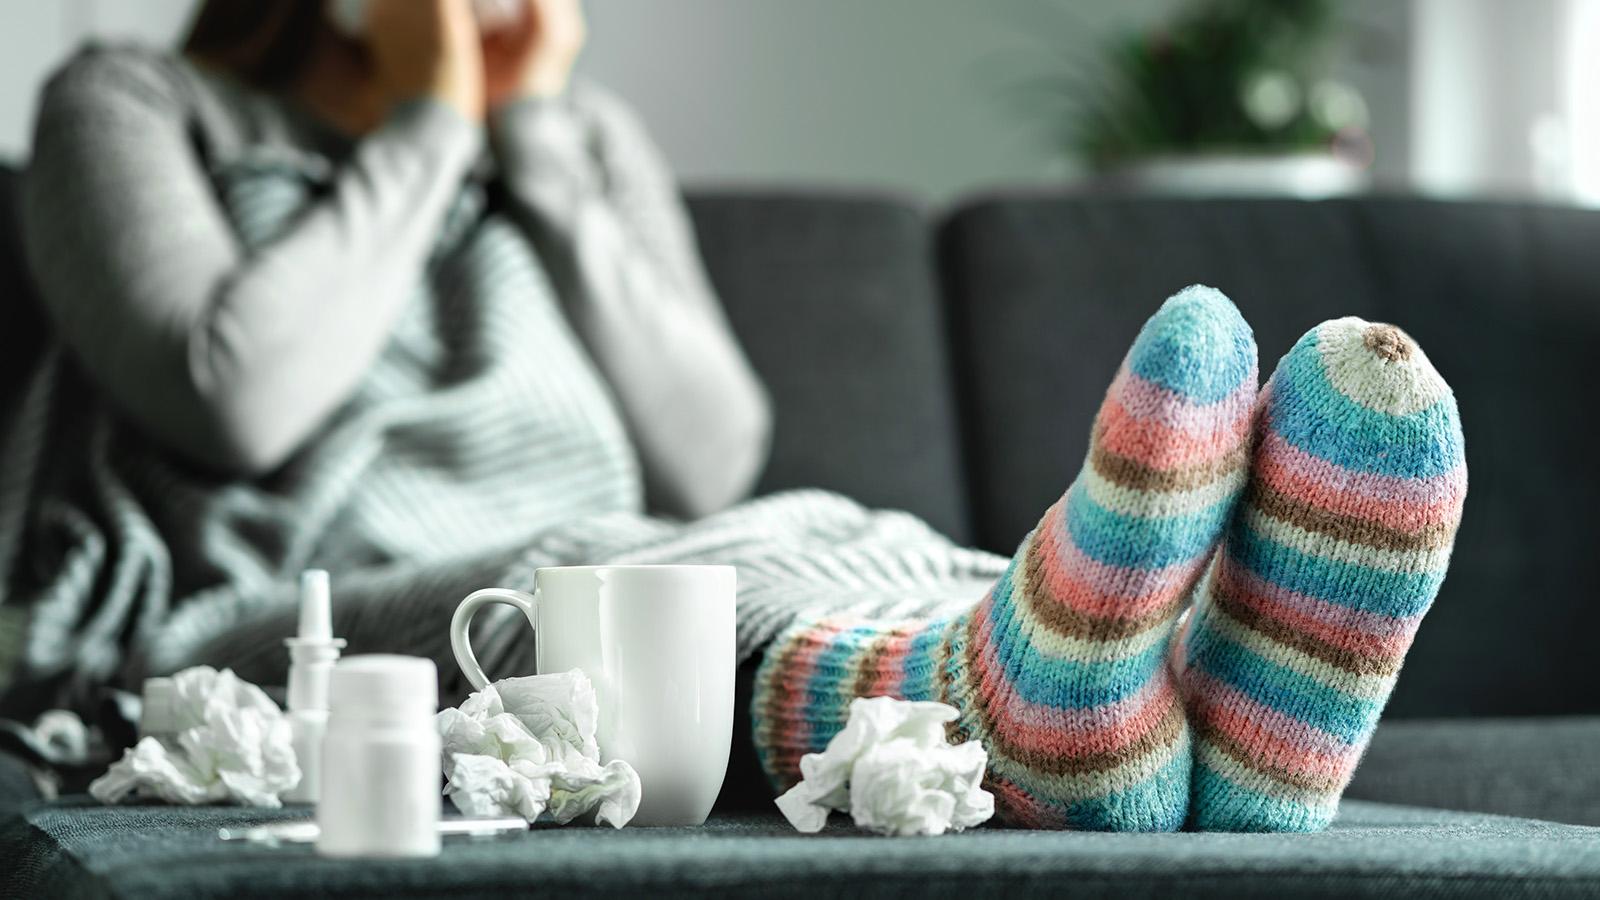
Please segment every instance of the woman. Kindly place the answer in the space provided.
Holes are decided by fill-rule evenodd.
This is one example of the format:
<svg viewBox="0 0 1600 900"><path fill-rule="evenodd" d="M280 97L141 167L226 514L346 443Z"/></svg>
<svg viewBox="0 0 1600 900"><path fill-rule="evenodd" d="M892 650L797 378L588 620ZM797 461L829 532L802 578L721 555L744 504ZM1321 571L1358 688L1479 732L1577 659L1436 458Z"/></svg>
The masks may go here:
<svg viewBox="0 0 1600 900"><path fill-rule="evenodd" d="M844 499L809 491L754 501L683 526L643 511L702 517L742 497L762 462L769 419L761 391L707 287L670 177L625 109L592 86L566 84L583 29L574 0L526 0L514 28L479 36L467 0L372 0L354 39L334 28L320 0L209 0L181 58L132 50L87 51L55 77L43 100L27 194L26 234L35 275L63 347L36 382L35 491L13 594L34 599L23 679L67 689L205 661L265 682L280 672L294 574L314 565L336 572L338 629L353 647L446 655L443 624L458 597L482 584L525 584L533 566L565 562L710 561L741 566L740 652L763 660L751 709L756 750L775 782L794 781L799 755L826 744L857 694L945 700L961 710L954 732L990 749L989 782L1007 819L1041 827L1307 829L1327 824L1445 564L1465 483L1450 392L1402 332L1353 320L1324 323L1289 353L1265 393L1255 431L1256 350L1249 330L1223 295L1197 286L1172 297L1143 328L1101 410L1083 473L1010 561L955 547L904 514L869 514ZM484 657L489 671L526 671L522 628L497 630ZM1215 557L1174 673L1164 662L1178 616Z"/></svg>

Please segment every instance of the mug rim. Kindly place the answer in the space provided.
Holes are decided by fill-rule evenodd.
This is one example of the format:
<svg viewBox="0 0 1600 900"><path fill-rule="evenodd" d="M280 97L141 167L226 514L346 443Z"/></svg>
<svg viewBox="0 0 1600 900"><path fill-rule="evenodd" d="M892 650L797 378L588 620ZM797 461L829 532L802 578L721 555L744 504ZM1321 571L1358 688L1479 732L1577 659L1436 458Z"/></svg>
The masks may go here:
<svg viewBox="0 0 1600 900"><path fill-rule="evenodd" d="M736 570L736 566L724 564L586 564L578 565L540 566L535 568L535 574L546 571L555 572L575 572L601 570L662 571L707 570L711 571L728 570Z"/></svg>

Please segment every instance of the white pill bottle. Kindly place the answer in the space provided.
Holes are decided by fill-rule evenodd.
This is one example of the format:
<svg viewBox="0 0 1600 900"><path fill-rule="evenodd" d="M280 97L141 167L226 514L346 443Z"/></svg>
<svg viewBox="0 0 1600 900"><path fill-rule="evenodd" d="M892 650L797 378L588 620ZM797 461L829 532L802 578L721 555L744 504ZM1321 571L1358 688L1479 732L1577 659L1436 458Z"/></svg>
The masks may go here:
<svg viewBox="0 0 1600 900"><path fill-rule="evenodd" d="M434 722L437 705L437 670L431 659L396 655L359 655L344 659L335 666L330 679L328 725L322 748L321 796L317 808L319 855L339 857L421 857L437 855L441 846L438 830L442 796L441 744Z"/></svg>

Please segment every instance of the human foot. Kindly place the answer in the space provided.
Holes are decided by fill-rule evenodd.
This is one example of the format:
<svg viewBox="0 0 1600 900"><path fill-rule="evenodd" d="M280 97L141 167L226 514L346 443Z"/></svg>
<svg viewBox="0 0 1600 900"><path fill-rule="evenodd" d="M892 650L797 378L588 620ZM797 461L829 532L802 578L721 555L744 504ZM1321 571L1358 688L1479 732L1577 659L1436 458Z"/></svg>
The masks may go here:
<svg viewBox="0 0 1600 900"><path fill-rule="evenodd" d="M850 698L876 694L947 701L961 710L954 737L983 740L990 757L987 780L1005 820L1035 827L1132 831L1175 830L1184 822L1189 797L1190 739L1177 691L1163 660L1174 622L1218 541L1244 481L1257 372L1255 347L1248 327L1222 293L1197 285L1171 297L1142 329L1096 418L1088 458L1074 483L1023 542L1007 571L975 609L951 622L878 623L838 618L796 625L777 640L762 662L753 710L758 748L769 773L782 785L794 781L800 755L821 749L842 726Z"/></svg>
<svg viewBox="0 0 1600 900"><path fill-rule="evenodd" d="M1443 580L1467 485L1462 436L1453 395L1413 340L1395 327L1348 318L1320 324L1290 349L1263 391L1249 485L1202 590L1182 648L1184 693L1196 739L1191 822L1203 831L1314 831L1326 827L1375 726L1417 627Z"/></svg>

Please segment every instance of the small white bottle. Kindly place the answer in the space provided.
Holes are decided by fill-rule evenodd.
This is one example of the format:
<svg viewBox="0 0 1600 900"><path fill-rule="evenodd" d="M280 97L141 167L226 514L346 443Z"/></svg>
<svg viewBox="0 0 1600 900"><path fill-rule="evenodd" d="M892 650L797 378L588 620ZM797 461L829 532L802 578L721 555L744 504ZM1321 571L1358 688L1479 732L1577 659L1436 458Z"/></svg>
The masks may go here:
<svg viewBox="0 0 1600 900"><path fill-rule="evenodd" d="M301 575L298 635L285 640L291 661L287 682L287 712L291 728L292 744L301 773L300 781L282 796L285 802L315 804L319 799L321 748L329 715L329 677L346 641L332 636L330 585L328 573L322 570L307 570Z"/></svg>
<svg viewBox="0 0 1600 900"><path fill-rule="evenodd" d="M323 744L321 798L316 810L320 833L317 849L320 855L339 857L422 857L438 855L440 844L438 829L442 797L441 742L433 720L437 709L437 669L430 659L395 655L361 655L342 660L333 669L330 688L330 714Z"/></svg>

